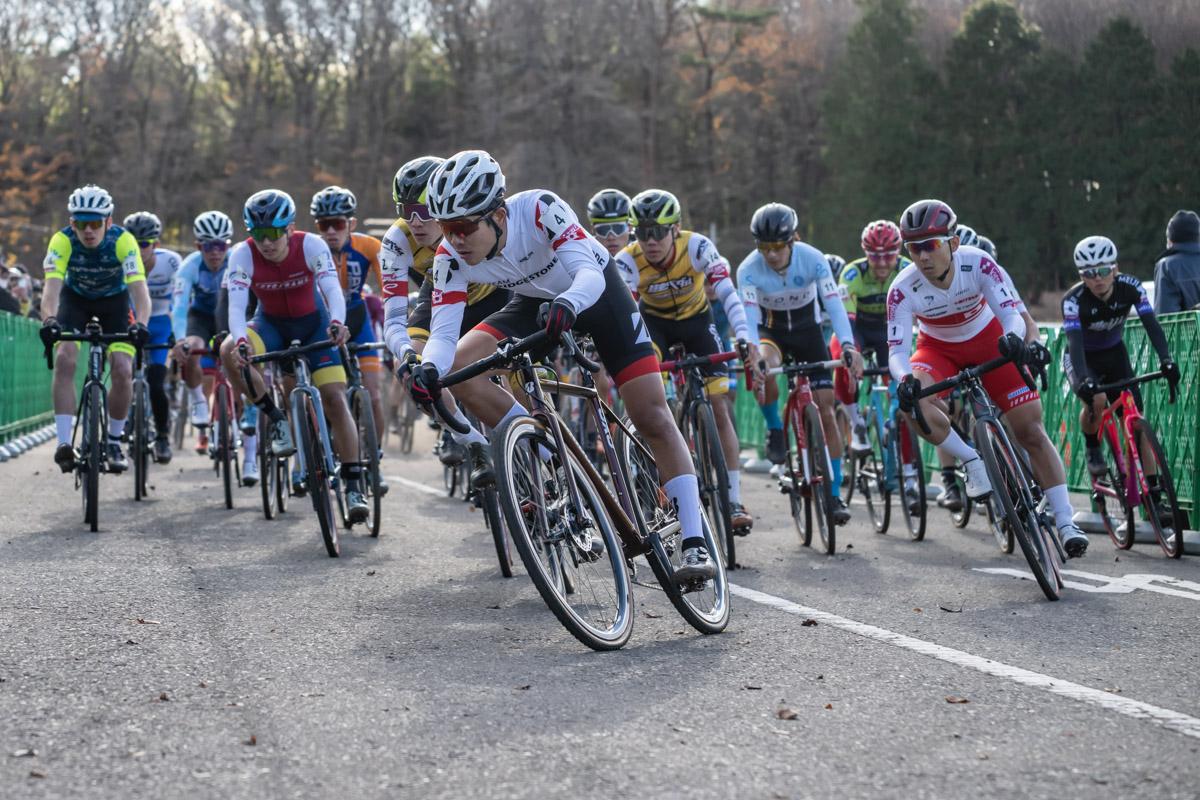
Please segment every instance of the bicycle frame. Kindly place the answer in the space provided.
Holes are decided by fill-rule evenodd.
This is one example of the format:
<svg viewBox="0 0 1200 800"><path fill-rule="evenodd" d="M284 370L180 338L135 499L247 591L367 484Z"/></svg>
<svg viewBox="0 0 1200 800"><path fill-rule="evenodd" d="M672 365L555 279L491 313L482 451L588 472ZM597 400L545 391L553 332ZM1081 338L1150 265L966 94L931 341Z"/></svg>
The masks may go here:
<svg viewBox="0 0 1200 800"><path fill-rule="evenodd" d="M296 383L291 391L288 401L293 435L296 442L302 441L300 402L301 395L307 396L318 411L323 411L323 406L318 388L311 385L307 358L297 357L292 361ZM318 431L324 445L326 465L332 483L336 483L337 475L330 435L324 413L317 413ZM306 462L307 455L302 447L297 447L295 456L300 473L307 476L309 472L309 466ZM290 343L289 348L299 347L301 343L297 340Z"/></svg>
<svg viewBox="0 0 1200 800"><path fill-rule="evenodd" d="M1144 418L1137 408L1132 392L1125 388L1116 401L1105 408L1101 415L1100 434L1106 438L1111 437L1111 441L1120 442L1121 446L1114 449L1118 468L1125 479L1126 502L1131 506L1141 505L1143 495L1150 491L1133 428L1135 422ZM1096 478L1091 478L1093 490L1105 495L1116 498L1115 492L1100 485ZM1135 468L1132 472L1127 468L1131 462Z"/></svg>

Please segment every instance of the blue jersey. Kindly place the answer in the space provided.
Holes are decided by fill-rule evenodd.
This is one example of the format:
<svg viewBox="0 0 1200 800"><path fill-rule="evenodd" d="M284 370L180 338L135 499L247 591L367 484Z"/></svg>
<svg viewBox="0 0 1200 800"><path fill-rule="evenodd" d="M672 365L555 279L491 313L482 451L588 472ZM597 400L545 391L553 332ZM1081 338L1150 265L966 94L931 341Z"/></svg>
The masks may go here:
<svg viewBox="0 0 1200 800"><path fill-rule="evenodd" d="M175 292L172 311L172 321L176 339L181 341L186 335L188 310L193 308L202 313L215 315L222 280L228 264L228 253L219 271L213 272L204 264L201 252L197 251L186 256L175 278Z"/></svg>
<svg viewBox="0 0 1200 800"><path fill-rule="evenodd" d="M835 282L824 255L814 247L795 241L792 245L790 262L783 276L771 268L757 250L753 251L742 261L737 270L737 283L746 312L748 327L757 344L759 344L758 326L777 331L789 331L807 327L817 330L817 297L821 298L830 317L834 332L841 342L853 342L850 325Z"/></svg>

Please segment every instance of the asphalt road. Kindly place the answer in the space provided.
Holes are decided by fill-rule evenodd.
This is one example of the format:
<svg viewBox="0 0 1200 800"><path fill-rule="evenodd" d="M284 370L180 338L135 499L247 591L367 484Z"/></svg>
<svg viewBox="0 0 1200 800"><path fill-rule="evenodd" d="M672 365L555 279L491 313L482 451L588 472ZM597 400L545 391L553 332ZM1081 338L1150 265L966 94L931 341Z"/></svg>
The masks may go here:
<svg viewBox="0 0 1200 800"><path fill-rule="evenodd" d="M154 473L152 499L134 504L130 478L104 477L100 533L87 533L72 482L52 465L52 444L0 466L0 798L397 797L869 797L1192 798L1200 795L1199 561L1169 561L1150 544L1122 554L1098 536L1057 604L1046 601L1034 582L997 570L1026 571L1021 555L1003 556L980 520L959 532L935 509L925 543L872 532L859 505L832 558L800 546L782 497L767 476L745 476L744 497L758 524L740 549L733 612L727 632L706 638L690 630L662 595L640 587L634 637L622 652L588 652L557 624L524 574L502 579L480 513L441 493L441 469L428 453L430 434L420 430L417 456L390 455L383 536L346 536L339 560L326 557L310 506L297 500L280 520L263 520L257 489L239 489L237 509L225 510L219 484L203 458L187 452Z"/></svg>

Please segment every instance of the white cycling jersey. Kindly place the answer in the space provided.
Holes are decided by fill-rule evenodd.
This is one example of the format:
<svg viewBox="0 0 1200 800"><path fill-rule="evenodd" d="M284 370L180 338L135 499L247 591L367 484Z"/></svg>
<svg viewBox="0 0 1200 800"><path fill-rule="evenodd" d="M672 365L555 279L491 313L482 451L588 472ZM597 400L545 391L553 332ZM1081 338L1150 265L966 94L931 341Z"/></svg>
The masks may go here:
<svg viewBox="0 0 1200 800"><path fill-rule="evenodd" d="M432 270L433 286L430 333L423 359L444 375L452 367L467 298L468 283L484 283L512 291L515 295L566 301L577 314L595 304L604 290L605 282L603 271L610 259L609 252L581 227L573 210L555 194L547 190L532 190L515 194L507 200L507 234L503 250L473 266L466 264L445 239L439 246Z"/></svg>
<svg viewBox="0 0 1200 800"><path fill-rule="evenodd" d="M888 324L889 368L898 380L911 373L911 334L914 315L921 334L945 342L955 343L968 341L977 335L994 319L999 319L1004 332L1025 336L1025 323L1017 308L1018 300L1005 271L981 249L966 247L952 253L953 275L949 288L936 288L921 272L917 264L909 264L894 280L889 291L887 304Z"/></svg>
<svg viewBox="0 0 1200 800"><path fill-rule="evenodd" d="M152 305L151 316L170 315L175 278L182 264L182 257L174 251L163 248L155 248L155 266L146 276L147 287L151 297Z"/></svg>

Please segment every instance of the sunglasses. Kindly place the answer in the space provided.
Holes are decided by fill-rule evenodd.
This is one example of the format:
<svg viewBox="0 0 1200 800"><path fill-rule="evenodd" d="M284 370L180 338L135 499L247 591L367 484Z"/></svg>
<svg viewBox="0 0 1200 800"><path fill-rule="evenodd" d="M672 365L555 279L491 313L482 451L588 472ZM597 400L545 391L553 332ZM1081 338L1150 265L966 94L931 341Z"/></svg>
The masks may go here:
<svg viewBox="0 0 1200 800"><path fill-rule="evenodd" d="M791 241L781 241L777 242L756 242L756 249L761 252L780 252L789 248L791 245Z"/></svg>
<svg viewBox="0 0 1200 800"><path fill-rule="evenodd" d="M660 240L668 237L673 231L673 225L639 225L635 227L635 234L638 241Z"/></svg>
<svg viewBox="0 0 1200 800"><path fill-rule="evenodd" d="M72 221L72 226L78 230L92 229L90 230L101 230L104 226L104 219L86 220L80 220L76 219Z"/></svg>
<svg viewBox="0 0 1200 800"><path fill-rule="evenodd" d="M1080 269L1079 272L1080 276L1086 279L1106 278L1116 270L1116 265L1113 266L1104 266L1092 268Z"/></svg>
<svg viewBox="0 0 1200 800"><path fill-rule="evenodd" d="M228 249L229 243L224 240L208 240L204 241L196 242L197 249L207 253L223 252Z"/></svg>
<svg viewBox="0 0 1200 800"><path fill-rule="evenodd" d="M425 222L431 222L433 218L428 209L427 205L422 203L410 204L398 204L397 210L401 215L403 219L411 221L414 217L420 221Z"/></svg>
<svg viewBox="0 0 1200 800"><path fill-rule="evenodd" d="M898 256L900 250L893 250L881 253L872 253L868 252L866 255L867 261L876 262L888 261Z"/></svg>
<svg viewBox="0 0 1200 800"><path fill-rule="evenodd" d="M320 232L327 232L331 230L336 231L343 231L348 225L348 220L344 218L328 218L317 220L316 224Z"/></svg>
<svg viewBox="0 0 1200 800"><path fill-rule="evenodd" d="M276 241L287 234L287 228L271 227L267 228L257 228L251 230L251 237L257 242L261 242L265 240Z"/></svg>
<svg viewBox="0 0 1200 800"><path fill-rule="evenodd" d="M623 235L629 230L629 226L628 222L600 223L593 224L593 231L595 235L602 238L617 237Z"/></svg>
<svg viewBox="0 0 1200 800"><path fill-rule="evenodd" d="M474 220L465 219L459 219L444 221L439 219L438 224L444 236L448 237L453 236L457 236L463 238L469 237L477 231L483 221L492 215L493 211L483 215Z"/></svg>
<svg viewBox="0 0 1200 800"><path fill-rule="evenodd" d="M155 240L138 240L138 244L140 248L147 248L152 246L155 244Z"/></svg>
<svg viewBox="0 0 1200 800"><path fill-rule="evenodd" d="M950 239L946 238L935 238L923 241L908 243L907 247L910 253L914 255L925 252L932 252L937 250Z"/></svg>

